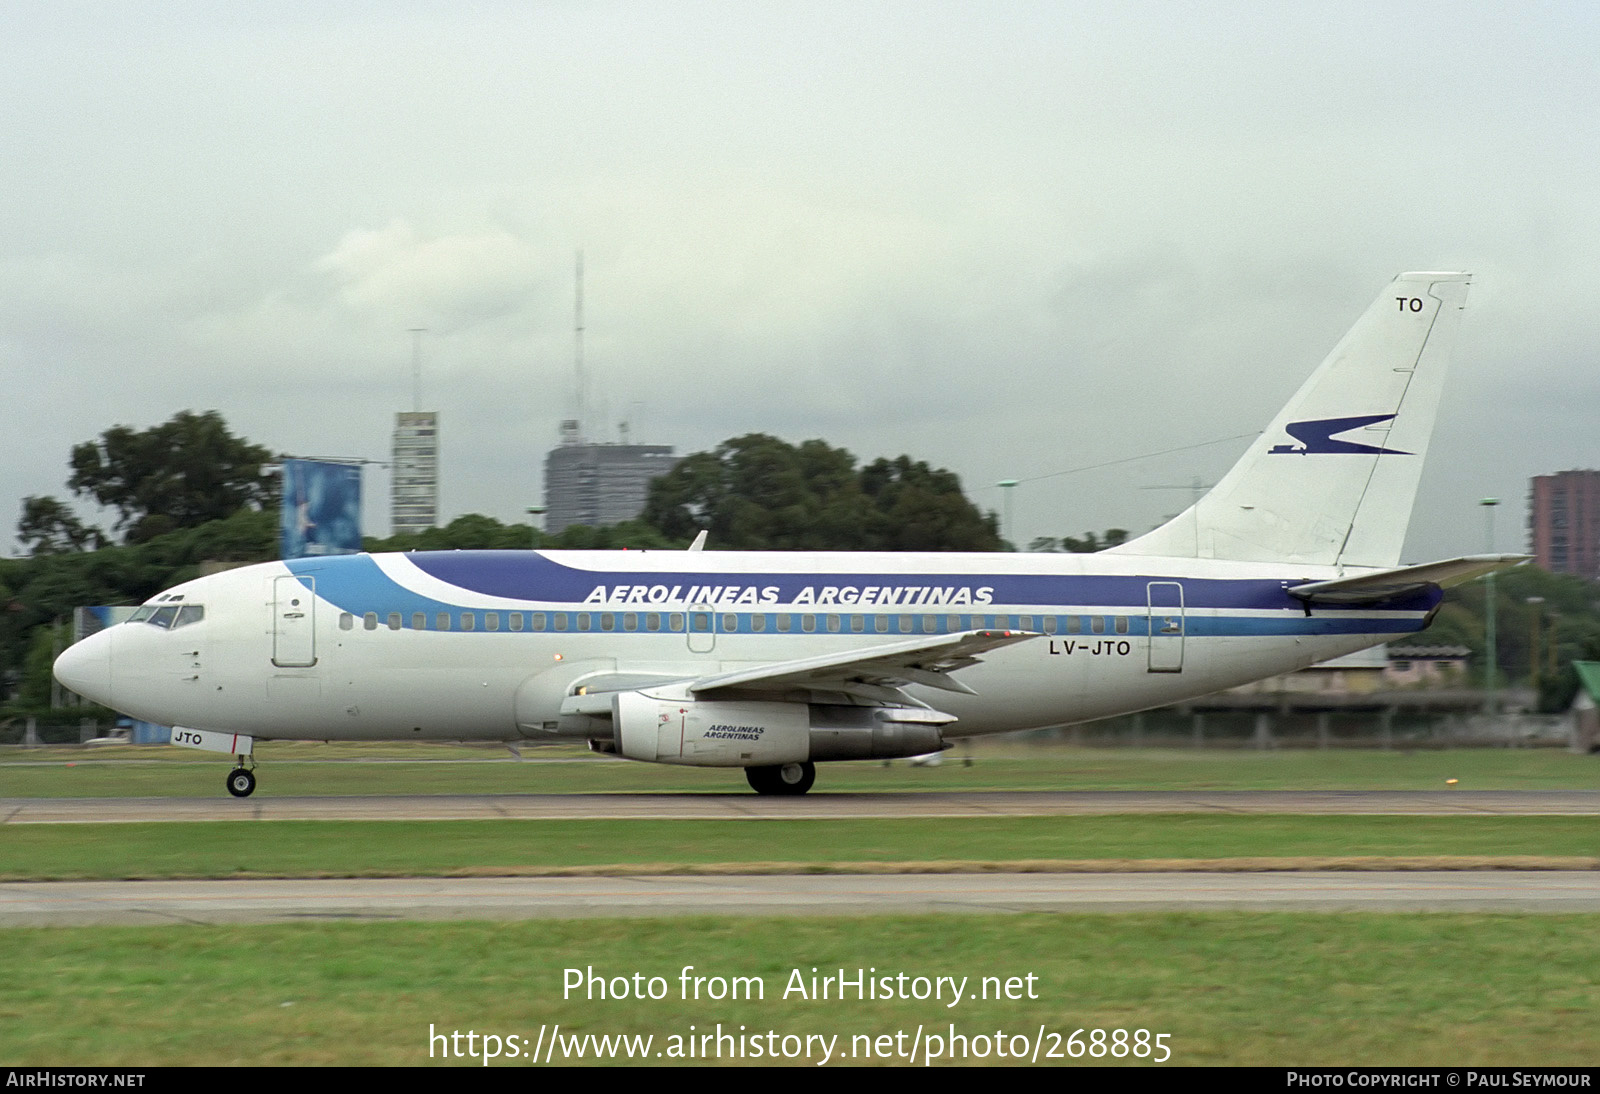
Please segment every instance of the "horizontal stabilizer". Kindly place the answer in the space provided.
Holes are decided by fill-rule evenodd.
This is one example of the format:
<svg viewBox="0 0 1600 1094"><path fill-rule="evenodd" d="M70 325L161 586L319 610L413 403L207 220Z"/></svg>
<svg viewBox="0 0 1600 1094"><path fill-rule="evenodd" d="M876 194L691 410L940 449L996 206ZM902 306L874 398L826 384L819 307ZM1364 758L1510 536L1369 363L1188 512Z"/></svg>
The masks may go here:
<svg viewBox="0 0 1600 1094"><path fill-rule="evenodd" d="M1531 555L1474 555L1430 563L1372 572L1354 576L1299 585L1286 589L1290 595L1308 604L1332 606L1367 605L1391 600L1423 590L1430 586L1451 587L1490 573L1527 562Z"/></svg>
<svg viewBox="0 0 1600 1094"><path fill-rule="evenodd" d="M973 695L971 689L950 677L948 673L975 663L981 654L1039 636L1031 632L983 630L933 636L814 657L763 664L750 668L701 678L689 684L689 691L700 697L724 689L780 690L790 688L825 688L854 683L896 686L912 683Z"/></svg>

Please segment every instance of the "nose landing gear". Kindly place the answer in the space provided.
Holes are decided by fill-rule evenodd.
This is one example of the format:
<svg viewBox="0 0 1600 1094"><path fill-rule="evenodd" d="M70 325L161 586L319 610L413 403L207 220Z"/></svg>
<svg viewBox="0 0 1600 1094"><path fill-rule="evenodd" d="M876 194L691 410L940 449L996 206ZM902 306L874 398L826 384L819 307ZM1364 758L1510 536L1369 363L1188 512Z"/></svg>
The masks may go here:
<svg viewBox="0 0 1600 1094"><path fill-rule="evenodd" d="M227 788L232 797L243 798L250 796L256 787L256 780L252 769L244 767L244 756L236 757L240 765L228 773L226 784Z"/></svg>

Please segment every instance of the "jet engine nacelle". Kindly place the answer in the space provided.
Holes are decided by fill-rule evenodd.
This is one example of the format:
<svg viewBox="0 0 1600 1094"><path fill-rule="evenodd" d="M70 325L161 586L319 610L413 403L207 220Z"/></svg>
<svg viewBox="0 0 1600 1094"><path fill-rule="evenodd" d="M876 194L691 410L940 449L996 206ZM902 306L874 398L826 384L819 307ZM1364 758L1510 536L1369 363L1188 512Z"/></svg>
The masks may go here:
<svg viewBox="0 0 1600 1094"><path fill-rule="evenodd" d="M810 725L808 707L800 703L677 699L637 691L617 693L613 698L613 738L617 752L627 758L654 762L706 766L751 767L806 762L810 757Z"/></svg>
<svg viewBox="0 0 1600 1094"><path fill-rule="evenodd" d="M916 708L856 707L747 700L702 700L672 697L671 693L632 691L612 695L613 747L616 753L634 760L702 766L757 767L812 761L902 758L936 752L946 747L940 730L955 718L937 711Z"/></svg>

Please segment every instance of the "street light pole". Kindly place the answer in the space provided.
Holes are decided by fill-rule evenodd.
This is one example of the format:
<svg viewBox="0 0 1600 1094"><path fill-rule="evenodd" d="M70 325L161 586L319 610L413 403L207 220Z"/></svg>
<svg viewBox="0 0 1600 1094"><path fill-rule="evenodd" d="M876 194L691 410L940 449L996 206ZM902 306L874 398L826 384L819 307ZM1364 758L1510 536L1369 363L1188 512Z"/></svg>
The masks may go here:
<svg viewBox="0 0 1600 1094"><path fill-rule="evenodd" d="M1005 529L1004 534L1007 541L1011 543L1013 550L1018 549L1014 537L1014 531L1012 509L1012 499L1014 488L1019 484L1019 480L1012 479L998 481L997 486L1003 489L1003 501Z"/></svg>

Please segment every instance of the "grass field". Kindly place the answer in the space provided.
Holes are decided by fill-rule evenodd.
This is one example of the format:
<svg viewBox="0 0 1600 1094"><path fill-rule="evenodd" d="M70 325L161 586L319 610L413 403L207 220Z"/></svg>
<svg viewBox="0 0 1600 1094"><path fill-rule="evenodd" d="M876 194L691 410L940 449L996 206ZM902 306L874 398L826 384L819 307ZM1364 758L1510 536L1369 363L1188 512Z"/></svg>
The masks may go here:
<svg viewBox="0 0 1600 1094"><path fill-rule="evenodd" d="M836 1054L867 1047L852 1037L935 1031L987 1036L993 1064L993 1033L1023 1034L1063 1051L1074 1030L1118 1028L1166 1033L1176 1064L1591 1064L1600 1052L1600 916L1177 914L866 918L707 918L465 923L308 923L288 926L0 929L0 1059L15 1064L429 1064L429 1028L532 1038L559 1022L564 1034L650 1034L652 1054L712 1030L837 1035ZM558 820L7 825L0 829L0 879L487 872L639 864L789 863L802 870L855 863L1276 858L1299 856L1595 856L1600 850L1593 817L1159 815L878 820L616 821ZM1442 789L1448 777L1471 789L1600 788L1600 762L1558 751L1358 752L1104 751L994 744L935 768L855 764L824 767L822 792L1012 789ZM742 792L742 774L585 760L572 751L529 753L580 762L520 763L471 747L265 745L259 794ZM0 795L20 797L219 795L227 762L169 748L0 752ZM789 975L816 969L973 978L1037 976L1038 999L963 1002L782 999ZM672 991L661 1001L562 999L563 969L592 967L604 976L659 975ZM767 992L761 1001L682 1000L677 975L686 964L707 975L759 977Z"/></svg>
<svg viewBox="0 0 1600 1094"><path fill-rule="evenodd" d="M0 1058L11 1064L429 1064L429 1029L538 1038L541 1027L560 1023L564 1034L652 1034L651 1057L690 1031L837 1035L836 1053L866 1046L852 1036L925 1032L1038 1036L1117 1028L1169 1034L1173 1064L1591 1065L1600 1054L1600 916L1139 914L1111 916L910 917L828 921L707 919L22 930L0 931ZM806 980L813 970L968 977L1034 977L1036 999L940 1002L782 998L796 968ZM592 967L599 976L660 976L669 991L661 1001L563 999L564 969ZM741 1002L681 999L679 973L686 964L705 975L759 977L765 998Z"/></svg>
<svg viewBox="0 0 1600 1094"><path fill-rule="evenodd" d="M820 765L815 793L866 791L1099 789L1104 790L1388 790L1443 789L1452 777L1462 789L1600 789L1600 758L1549 749L1466 749L1449 751L1092 749L998 741L978 743L969 767L957 751L936 768L865 762ZM503 750L445 745L333 745L269 741L257 748L259 796L623 792L749 792L741 770L688 768L600 759L571 748L527 749L528 762L518 762ZM220 796L230 759L175 748L117 746L101 749L0 749L0 793L7 797L77 797Z"/></svg>
<svg viewBox="0 0 1600 1094"><path fill-rule="evenodd" d="M1089 861L1276 859L1286 867L1303 858L1564 857L1593 865L1600 853L1600 836L1591 817L1403 817L1236 815L1197 815L902 819L708 820L279 821L7 826L0 844L0 880L55 879L378 876L514 873L573 867L615 866L666 873L691 865L730 864L818 872L863 863L946 863L965 870L983 864Z"/></svg>

